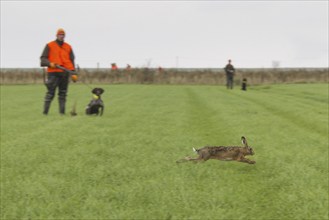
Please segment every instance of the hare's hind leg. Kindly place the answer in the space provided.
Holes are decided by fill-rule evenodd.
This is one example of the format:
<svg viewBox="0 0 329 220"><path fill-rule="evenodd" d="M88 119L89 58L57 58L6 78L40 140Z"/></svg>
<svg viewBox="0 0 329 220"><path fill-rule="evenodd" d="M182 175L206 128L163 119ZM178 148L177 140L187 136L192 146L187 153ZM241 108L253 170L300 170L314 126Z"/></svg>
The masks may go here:
<svg viewBox="0 0 329 220"><path fill-rule="evenodd" d="M237 159L238 162L242 162L250 164L254 164L257 162L248 159L244 157L241 157Z"/></svg>
<svg viewBox="0 0 329 220"><path fill-rule="evenodd" d="M209 159L205 159L199 156L199 157L196 158L186 157L175 162L177 163L181 163L191 161L196 163L199 162L204 162Z"/></svg>
<svg viewBox="0 0 329 220"><path fill-rule="evenodd" d="M176 161L176 163L180 163L187 162L190 160L190 157L186 157L182 159Z"/></svg>

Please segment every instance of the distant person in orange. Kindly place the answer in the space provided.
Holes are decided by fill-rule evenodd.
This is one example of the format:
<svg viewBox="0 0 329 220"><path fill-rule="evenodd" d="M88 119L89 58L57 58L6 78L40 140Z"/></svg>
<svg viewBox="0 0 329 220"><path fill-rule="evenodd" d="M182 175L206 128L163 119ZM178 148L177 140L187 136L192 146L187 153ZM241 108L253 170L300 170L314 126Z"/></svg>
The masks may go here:
<svg viewBox="0 0 329 220"><path fill-rule="evenodd" d="M130 71L131 69L131 65L127 64L126 69L126 70Z"/></svg>
<svg viewBox="0 0 329 220"><path fill-rule="evenodd" d="M117 63L112 63L111 66L111 70L117 70L118 68L116 64Z"/></svg>
<svg viewBox="0 0 329 220"><path fill-rule="evenodd" d="M226 73L227 85L226 83L227 89L233 89L233 85L234 79L235 69L233 65L231 64L231 60L228 60L228 64L226 65L224 69Z"/></svg>
<svg viewBox="0 0 329 220"><path fill-rule="evenodd" d="M58 87L59 113L64 116L65 112L65 106L70 74L56 67L58 65L63 67L74 72L75 68L74 61L75 57L72 48L68 43L64 42L65 35L65 31L62 29L58 29L56 35L56 40L49 42L45 47L40 58L42 67L47 67L47 82L46 80L47 91L44 102L43 114L47 115L52 101L55 95L56 88ZM77 77L75 74L72 78L73 82L77 80Z"/></svg>

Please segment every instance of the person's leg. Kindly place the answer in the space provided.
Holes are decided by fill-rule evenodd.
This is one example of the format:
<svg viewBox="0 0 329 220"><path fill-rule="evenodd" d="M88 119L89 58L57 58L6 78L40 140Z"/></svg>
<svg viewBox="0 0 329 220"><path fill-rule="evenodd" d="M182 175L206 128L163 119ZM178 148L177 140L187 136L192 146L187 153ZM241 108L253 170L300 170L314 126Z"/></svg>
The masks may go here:
<svg viewBox="0 0 329 220"><path fill-rule="evenodd" d="M58 94L59 106L59 110L60 114L65 114L65 107L66 99L68 88L69 78L68 74L64 74L66 75L62 75L59 80L59 89Z"/></svg>
<svg viewBox="0 0 329 220"><path fill-rule="evenodd" d="M43 114L47 115L49 111L51 102L53 99L55 95L56 88L58 85L58 77L56 75L52 74L48 74L47 81L46 83L47 91L44 101L44 107Z"/></svg>

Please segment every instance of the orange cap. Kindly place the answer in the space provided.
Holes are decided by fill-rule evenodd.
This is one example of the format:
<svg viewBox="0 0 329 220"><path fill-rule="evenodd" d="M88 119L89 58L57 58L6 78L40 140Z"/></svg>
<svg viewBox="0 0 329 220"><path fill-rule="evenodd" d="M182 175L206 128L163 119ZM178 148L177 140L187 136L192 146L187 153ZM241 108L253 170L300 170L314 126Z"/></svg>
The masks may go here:
<svg viewBox="0 0 329 220"><path fill-rule="evenodd" d="M61 34L65 35L65 33L64 29L61 28L57 30L57 35Z"/></svg>

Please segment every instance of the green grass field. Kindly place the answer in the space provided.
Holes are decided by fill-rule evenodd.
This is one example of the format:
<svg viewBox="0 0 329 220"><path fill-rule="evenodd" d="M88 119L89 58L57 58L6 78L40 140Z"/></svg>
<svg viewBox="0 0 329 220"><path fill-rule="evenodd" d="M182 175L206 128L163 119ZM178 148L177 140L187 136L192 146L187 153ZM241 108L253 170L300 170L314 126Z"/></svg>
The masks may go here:
<svg viewBox="0 0 329 220"><path fill-rule="evenodd" d="M258 86L243 92L237 88L231 91L222 86L170 86L148 85L101 85L106 91L103 96L106 107L103 117L87 117L83 110L91 98L90 89L83 85L71 84L68 98L68 109L77 99L78 117L59 116L56 96L48 116L41 115L45 90L44 86L1 86L1 219L328 219L328 84L303 84ZM249 157L257 162L254 166L243 163L212 160L198 164L190 163L176 164L176 160L189 156L196 156L191 148L209 145L241 145L240 139L243 135L247 137L249 145L253 147L256 155Z"/></svg>

